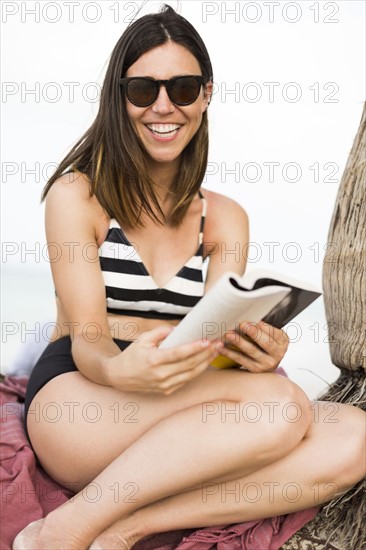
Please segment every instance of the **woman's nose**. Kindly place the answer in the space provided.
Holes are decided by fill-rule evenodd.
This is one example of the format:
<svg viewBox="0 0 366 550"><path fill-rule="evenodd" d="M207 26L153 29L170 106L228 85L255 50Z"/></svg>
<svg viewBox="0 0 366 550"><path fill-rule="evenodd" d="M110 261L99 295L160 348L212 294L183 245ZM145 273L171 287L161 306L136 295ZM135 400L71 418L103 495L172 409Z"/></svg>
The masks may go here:
<svg viewBox="0 0 366 550"><path fill-rule="evenodd" d="M158 96L152 106L152 110L157 113L165 114L175 111L175 106L171 101L168 95L166 88L162 85L160 87Z"/></svg>

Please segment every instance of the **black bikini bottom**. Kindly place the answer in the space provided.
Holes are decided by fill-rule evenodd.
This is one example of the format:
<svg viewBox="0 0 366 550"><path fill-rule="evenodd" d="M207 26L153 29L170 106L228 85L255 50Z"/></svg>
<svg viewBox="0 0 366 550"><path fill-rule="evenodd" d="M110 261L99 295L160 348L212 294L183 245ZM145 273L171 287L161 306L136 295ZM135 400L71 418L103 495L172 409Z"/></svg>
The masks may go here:
<svg viewBox="0 0 366 550"><path fill-rule="evenodd" d="M27 414L32 401L39 390L51 380L59 375L69 372L77 371L77 368L72 357L71 350L71 340L69 336L65 336L49 344L41 355L33 369L27 385L25 398L24 429L29 441L29 436L27 428ZM113 340L122 351L127 348L131 341L115 339Z"/></svg>

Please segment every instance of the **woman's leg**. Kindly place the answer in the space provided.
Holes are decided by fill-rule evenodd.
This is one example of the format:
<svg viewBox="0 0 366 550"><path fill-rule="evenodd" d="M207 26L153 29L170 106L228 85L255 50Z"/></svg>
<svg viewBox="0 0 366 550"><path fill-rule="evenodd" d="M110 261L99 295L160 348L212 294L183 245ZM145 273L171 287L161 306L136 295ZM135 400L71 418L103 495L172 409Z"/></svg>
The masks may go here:
<svg viewBox="0 0 366 550"><path fill-rule="evenodd" d="M28 429L33 447L42 465L52 478L76 491L81 490L115 459L152 427L175 413L188 409L195 405L199 406L198 424L208 428L214 421L227 426L230 420L236 425L240 423L248 433L252 432L259 449L273 446L276 457L287 452L278 443L285 439L285 448L291 448L298 443L310 422L310 404L302 390L284 377L274 374L252 374L234 369L224 371L210 368L200 376L176 392L168 396L153 394L127 393L93 383L78 372L64 374L52 380L38 392L31 404L28 414Z"/></svg>
<svg viewBox="0 0 366 550"><path fill-rule="evenodd" d="M366 415L359 409L346 405L318 402L313 407L314 421L307 435L294 450L285 457L251 474L236 480L204 483L195 490L168 497L138 510L126 518L117 521L100 535L92 544L91 550L110 550L128 548L143 537L157 532L213 525L236 523L280 515L316 506L330 500L351 487L366 474L365 453L365 441Z"/></svg>
<svg viewBox="0 0 366 550"><path fill-rule="evenodd" d="M300 442L309 426L310 416L309 404L302 390L287 380L275 374L252 374L236 371L221 372L211 369L171 396L164 397L146 396L131 393L125 395L112 389L95 385L77 373L63 374L63 394L55 378L41 390L32 404L34 414L39 413L37 425L36 416L29 417L28 428L35 450L48 471L61 482L70 485L73 480L83 489L70 501L47 516L34 540L27 536L29 548L85 548L112 523L153 502L190 489L200 484L225 476L229 479L236 479L275 461L291 451ZM115 409L118 397L122 403L138 403L140 415L139 422L128 427L123 422L111 423L101 417L91 428L85 420L87 407L93 406L93 412L100 410ZM56 422L45 421L45 409L52 404L55 411L69 412L72 402L78 402L80 410L84 410L84 419L59 414ZM101 473L92 479L97 467Z"/></svg>
<svg viewBox="0 0 366 550"><path fill-rule="evenodd" d="M317 505L334 497L336 493L345 491L364 475L364 442L365 416L363 412L353 407L340 405L337 412L335 408L336 404L323 403L313 405L314 422L305 439L286 457L250 475L229 481L230 475L217 480L200 484L199 489L167 498L136 511L115 524L94 541L93 548L129 548L131 544L145 535L159 531L190 527L239 522L286 513ZM47 548L53 548L49 542ZM27 545L24 548L35 548Z"/></svg>

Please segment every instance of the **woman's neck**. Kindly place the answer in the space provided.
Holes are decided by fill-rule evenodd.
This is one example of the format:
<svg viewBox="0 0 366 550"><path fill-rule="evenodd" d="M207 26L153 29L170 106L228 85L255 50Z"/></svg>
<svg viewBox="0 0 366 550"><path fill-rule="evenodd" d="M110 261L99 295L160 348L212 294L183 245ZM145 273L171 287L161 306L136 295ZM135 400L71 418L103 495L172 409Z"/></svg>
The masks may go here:
<svg viewBox="0 0 366 550"><path fill-rule="evenodd" d="M180 164L179 159L177 159L170 163L155 163L153 162L149 163L149 167L150 175L156 186L155 190L158 197L162 204L168 200L177 174L179 169Z"/></svg>

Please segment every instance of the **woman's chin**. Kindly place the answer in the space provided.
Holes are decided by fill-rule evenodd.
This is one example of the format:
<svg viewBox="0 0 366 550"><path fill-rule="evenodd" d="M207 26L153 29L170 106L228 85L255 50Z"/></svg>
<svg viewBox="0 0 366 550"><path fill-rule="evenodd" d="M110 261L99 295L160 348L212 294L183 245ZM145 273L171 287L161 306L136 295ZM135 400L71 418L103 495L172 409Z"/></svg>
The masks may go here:
<svg viewBox="0 0 366 550"><path fill-rule="evenodd" d="M151 167L165 167L165 168L169 166L178 168L180 155L181 153L177 154L173 154L169 153L171 154L153 154L155 155L150 154L150 161Z"/></svg>

